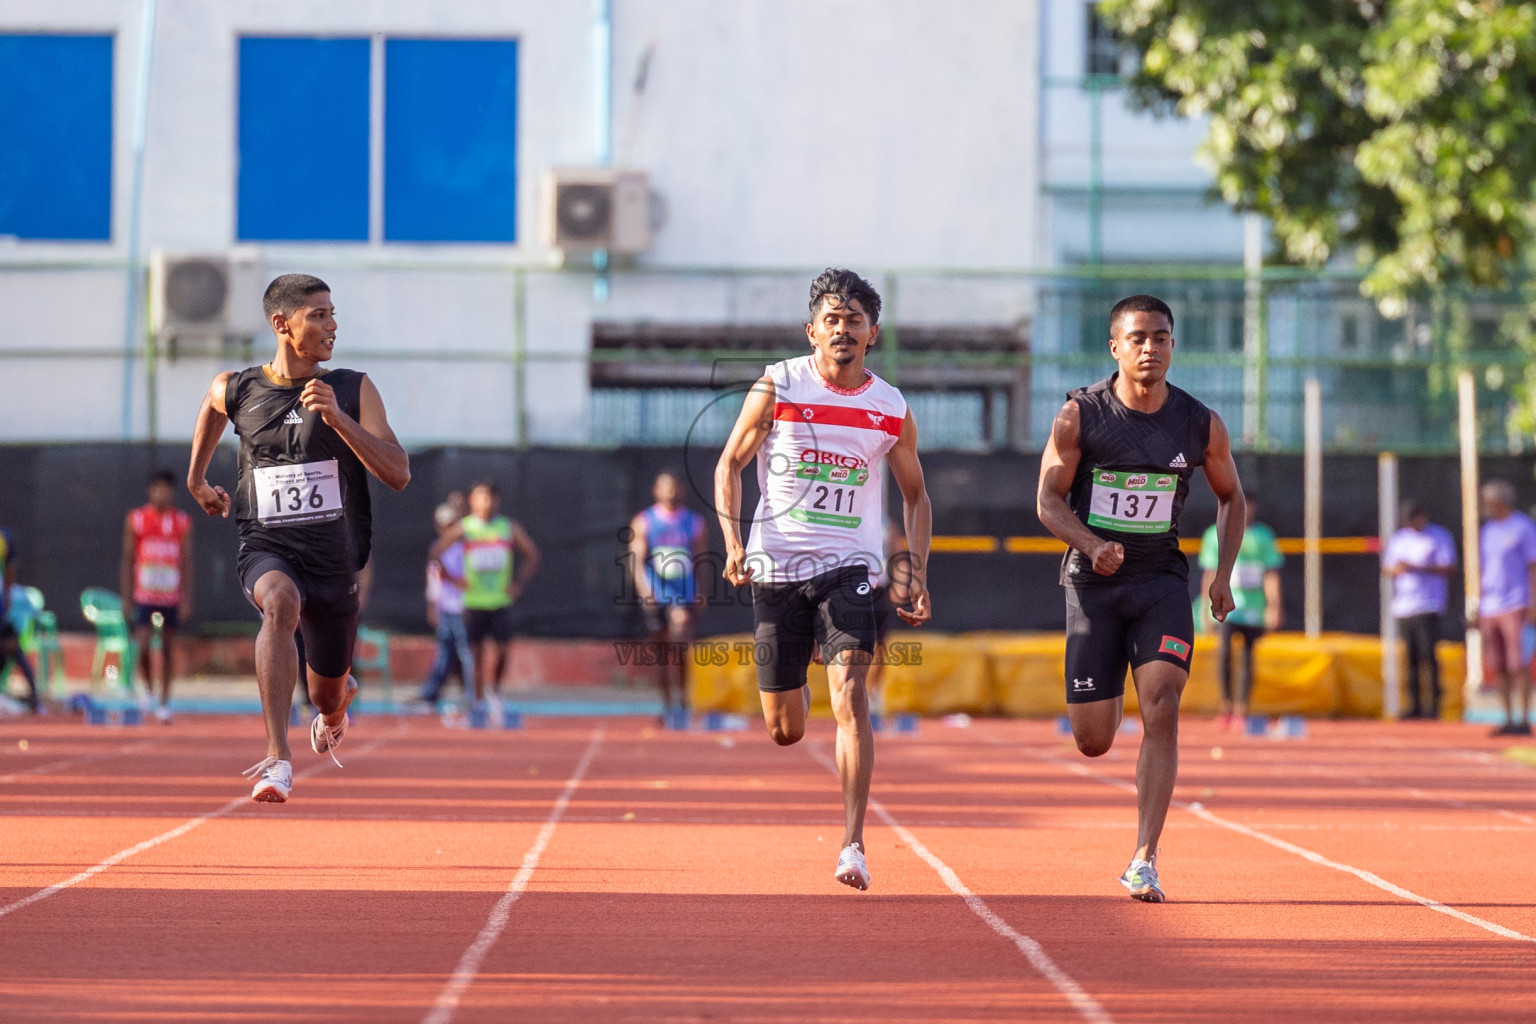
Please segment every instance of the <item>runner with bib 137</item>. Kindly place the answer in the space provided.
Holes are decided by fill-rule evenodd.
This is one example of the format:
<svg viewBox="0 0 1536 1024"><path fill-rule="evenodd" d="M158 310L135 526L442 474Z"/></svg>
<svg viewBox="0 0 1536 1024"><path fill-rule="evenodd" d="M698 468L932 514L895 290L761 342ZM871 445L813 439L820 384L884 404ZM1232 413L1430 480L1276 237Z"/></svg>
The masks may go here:
<svg viewBox="0 0 1536 1024"><path fill-rule="evenodd" d="M195 425L188 488L207 514L227 517L233 506L241 539L236 567L242 588L263 619L256 643L256 667L269 754L245 773L254 778L253 800L283 803L289 796L293 775L287 735L294 683L300 665L294 632L302 630L309 693L318 711L310 727L312 750L333 756L347 729L347 709L358 686L350 673L359 607L358 574L368 562L371 542L371 511L367 477L370 473L395 490L402 490L410 480L409 459L389 426L381 397L371 380L359 371L321 368L332 355L337 327L328 285L316 277L289 273L270 282L263 304L278 345L273 360L262 366L217 375L210 387ZM219 436L231 421L240 439L235 497L208 483L205 477Z"/></svg>
<svg viewBox="0 0 1536 1024"><path fill-rule="evenodd" d="M1176 779L1179 702L1188 676L1194 633L1186 558L1179 548L1178 521L1194 468L1200 465L1217 500L1218 557L1209 588L1211 614L1220 622L1234 606L1229 578L1245 532L1244 501L1225 425L1217 414L1166 380L1174 345L1172 310L1158 298L1141 294L1122 300L1111 310L1109 347L1119 369L1104 381L1072 392L1056 417L1041 465L1037 510L1042 523L1069 547L1060 572L1067 603L1066 700L1078 750L1093 758L1109 751L1121 722L1127 667L1136 685L1144 731L1137 767L1138 839L1131 863L1120 880L1133 898L1151 903L1165 900L1156 869L1158 845Z"/></svg>

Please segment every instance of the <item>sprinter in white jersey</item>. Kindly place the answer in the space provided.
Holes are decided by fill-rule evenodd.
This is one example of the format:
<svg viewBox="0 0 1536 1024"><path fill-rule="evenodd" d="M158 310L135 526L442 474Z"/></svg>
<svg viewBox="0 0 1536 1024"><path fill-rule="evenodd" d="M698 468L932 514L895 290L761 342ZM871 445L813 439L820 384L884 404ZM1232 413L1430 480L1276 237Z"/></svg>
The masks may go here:
<svg viewBox="0 0 1536 1024"><path fill-rule="evenodd" d="M836 880L864 891L869 886L863 831L873 760L873 738L865 680L876 645L873 581L881 572L884 468L888 466L903 496L905 532L910 548L893 568L912 604L897 613L914 627L931 618L926 580L932 511L917 453L917 427L900 391L864 368L865 357L877 340L881 299L871 285L851 271L828 269L812 283L806 331L812 353L772 365L750 391L715 471L716 504L726 543L725 578L734 585L752 584L759 688L768 729L776 744L787 745L802 739L811 699L805 675L816 645L827 667L837 731L836 759L845 805L845 832L836 872ZM747 544L741 542L741 472L755 456L760 495Z"/></svg>

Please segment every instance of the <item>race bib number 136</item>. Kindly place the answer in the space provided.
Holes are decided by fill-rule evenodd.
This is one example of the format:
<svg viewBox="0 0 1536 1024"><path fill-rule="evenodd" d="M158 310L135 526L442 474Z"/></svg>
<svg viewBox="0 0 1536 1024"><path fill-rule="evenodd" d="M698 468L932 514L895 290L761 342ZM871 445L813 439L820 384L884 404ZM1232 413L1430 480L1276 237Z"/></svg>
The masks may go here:
<svg viewBox="0 0 1536 1024"><path fill-rule="evenodd" d="M1163 475L1134 472L1120 472L1096 469L1093 472L1088 525L1124 533L1159 533L1168 531L1172 524L1172 508L1178 478L1171 474Z"/></svg>
<svg viewBox="0 0 1536 1024"><path fill-rule="evenodd" d="M328 521L340 518L343 513L337 460L331 459L312 463L256 467L253 472L258 521L264 526L277 527Z"/></svg>

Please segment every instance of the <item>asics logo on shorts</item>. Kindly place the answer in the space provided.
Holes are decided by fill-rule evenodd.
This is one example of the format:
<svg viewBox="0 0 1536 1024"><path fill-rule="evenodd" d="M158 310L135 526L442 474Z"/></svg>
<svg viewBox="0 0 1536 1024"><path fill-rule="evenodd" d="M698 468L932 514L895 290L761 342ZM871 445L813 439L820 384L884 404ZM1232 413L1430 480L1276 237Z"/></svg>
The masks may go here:
<svg viewBox="0 0 1536 1024"><path fill-rule="evenodd" d="M1073 678L1073 687L1074 691L1086 691L1094 689L1094 683L1092 677L1084 679Z"/></svg>

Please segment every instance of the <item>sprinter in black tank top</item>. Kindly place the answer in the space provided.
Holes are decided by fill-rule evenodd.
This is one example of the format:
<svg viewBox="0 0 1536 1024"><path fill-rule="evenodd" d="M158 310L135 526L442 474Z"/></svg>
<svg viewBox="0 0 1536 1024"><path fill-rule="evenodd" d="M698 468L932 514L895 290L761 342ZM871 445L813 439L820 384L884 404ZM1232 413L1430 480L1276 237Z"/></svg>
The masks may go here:
<svg viewBox="0 0 1536 1024"><path fill-rule="evenodd" d="M285 802L292 787L292 757L287 737L294 680L299 669L295 630L303 634L309 693L318 711L311 725L311 744L316 753L333 753L347 729L347 708L358 685L350 674L358 608L357 574L367 562L371 543L371 515L367 477L370 473L397 491L410 479L408 458L390 427L378 390L364 374L344 368L322 372L320 364L332 358L337 326L328 286L315 276L291 274L274 279L264 294L265 311L277 339L277 353L268 365L218 374L209 389L195 425L188 489L210 516L236 514L240 538L237 572L247 596L263 616L256 644L256 666L268 743L268 756L245 773L257 779L251 796L257 801ZM211 457L227 422L241 438L235 497L205 480Z"/></svg>
<svg viewBox="0 0 1536 1024"><path fill-rule="evenodd" d="M1222 418L1165 380L1174 348L1173 313L1161 299L1139 294L1120 301L1111 311L1109 348L1119 367L1108 379L1071 393L1055 420L1041 466L1037 510L1042 523L1070 548L1060 570L1067 601L1066 687L1069 715L1078 749L1093 758L1110 750L1122 718L1127 667L1136 685L1144 732L1137 768L1138 839L1131 863L1120 880L1133 898L1152 903L1165 900L1156 872L1157 847L1176 779L1179 702L1187 679L1194 635L1186 559L1178 547L1178 521L1193 469L1201 465L1218 503L1219 562L1209 593L1212 616L1221 621L1233 607L1229 578L1244 533L1244 500Z"/></svg>

